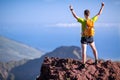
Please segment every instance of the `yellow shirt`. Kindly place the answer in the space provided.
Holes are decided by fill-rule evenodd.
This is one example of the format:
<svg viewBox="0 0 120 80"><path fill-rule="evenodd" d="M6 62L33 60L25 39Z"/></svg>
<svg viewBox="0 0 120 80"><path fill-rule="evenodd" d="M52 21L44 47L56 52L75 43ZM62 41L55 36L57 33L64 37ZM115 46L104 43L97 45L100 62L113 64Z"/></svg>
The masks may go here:
<svg viewBox="0 0 120 80"><path fill-rule="evenodd" d="M82 27L81 28L83 29L81 29L83 33L86 27L86 19L82 18L79 17L77 21L80 23L81 23ZM92 18L90 19L95 23L97 21L98 17L99 16L95 16Z"/></svg>

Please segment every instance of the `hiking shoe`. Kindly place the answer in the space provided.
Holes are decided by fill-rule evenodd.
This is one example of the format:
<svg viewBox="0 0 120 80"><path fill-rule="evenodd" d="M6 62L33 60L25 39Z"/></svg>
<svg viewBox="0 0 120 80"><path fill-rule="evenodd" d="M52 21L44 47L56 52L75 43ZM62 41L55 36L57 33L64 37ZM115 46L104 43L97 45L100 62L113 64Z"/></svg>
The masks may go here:
<svg viewBox="0 0 120 80"><path fill-rule="evenodd" d="M95 60L95 63L93 64L97 65L98 64L98 60Z"/></svg>
<svg viewBox="0 0 120 80"><path fill-rule="evenodd" d="M85 64L82 64L81 67L82 69L85 68Z"/></svg>

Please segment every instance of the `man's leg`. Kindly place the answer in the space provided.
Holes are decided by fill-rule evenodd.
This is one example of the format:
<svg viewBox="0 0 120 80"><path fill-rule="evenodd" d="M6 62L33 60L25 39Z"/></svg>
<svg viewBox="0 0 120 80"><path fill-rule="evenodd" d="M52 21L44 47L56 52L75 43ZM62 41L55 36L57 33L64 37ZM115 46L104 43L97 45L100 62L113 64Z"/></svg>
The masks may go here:
<svg viewBox="0 0 120 80"><path fill-rule="evenodd" d="M96 62L98 60L98 53L97 53L97 49L96 49L95 43L93 42L89 44L91 48L92 48L94 55L95 59ZM97 63L97 62L96 63Z"/></svg>
<svg viewBox="0 0 120 80"><path fill-rule="evenodd" d="M87 44L81 44L82 48L82 56L83 64L85 64L86 60L86 52Z"/></svg>

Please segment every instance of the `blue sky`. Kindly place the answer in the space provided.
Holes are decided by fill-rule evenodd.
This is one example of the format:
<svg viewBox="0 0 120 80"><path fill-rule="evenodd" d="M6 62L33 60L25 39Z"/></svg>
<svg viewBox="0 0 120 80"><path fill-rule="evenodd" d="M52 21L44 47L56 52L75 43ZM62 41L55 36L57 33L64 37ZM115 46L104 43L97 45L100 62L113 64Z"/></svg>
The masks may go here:
<svg viewBox="0 0 120 80"><path fill-rule="evenodd" d="M99 22L106 23L119 23L120 21L120 17L117 16L120 14L120 1L118 0L75 0L56 0L0 0L0 23L17 24L15 23L22 24L41 24L46 25L44 24L51 25L57 24L61 23L61 24L65 23L69 24L75 22L69 10L69 5L72 4L76 12L79 16L84 17L83 15L83 11L86 9L90 9L91 13L91 17L95 15L99 10L101 6L101 2L104 1L105 5L105 8L102 15L101 16L99 20Z"/></svg>
<svg viewBox="0 0 120 80"><path fill-rule="evenodd" d="M104 58L110 58L115 57L113 58L120 59L119 51L120 49L120 16L119 18L120 10L120 0L5 0L0 0L0 35L5 36L14 40L24 43L33 47L47 51L50 51L62 45L66 45L68 46L73 45L80 46L80 25L73 17L69 9L69 7L70 3L73 7L78 16L83 17L84 17L83 13L85 9L89 9L91 12L90 18L97 14L101 6L101 2L103 2L104 1L105 5L103 12L96 23L95 22L96 33L95 37L96 43L97 48L98 46L98 51L101 53L99 57L103 57L105 54ZM117 53L114 56L113 53ZM90 51L89 48L88 46L88 51ZM93 54L88 54L91 55Z"/></svg>

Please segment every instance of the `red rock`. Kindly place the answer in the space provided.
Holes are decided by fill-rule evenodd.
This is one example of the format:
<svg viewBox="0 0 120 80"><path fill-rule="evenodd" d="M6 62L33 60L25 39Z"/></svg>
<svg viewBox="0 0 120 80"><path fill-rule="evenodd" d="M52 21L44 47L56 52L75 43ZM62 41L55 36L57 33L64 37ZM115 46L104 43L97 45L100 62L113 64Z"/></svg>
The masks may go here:
<svg viewBox="0 0 120 80"><path fill-rule="evenodd" d="M94 61L90 59L86 61L86 66L85 68L81 68L82 62L80 60L70 59L71 58L66 59L62 59L51 57L52 58L46 57L42 65L40 74L39 78L36 79L39 80L120 80L120 62L113 62L110 60L107 61L99 60L97 65L93 64L94 62Z"/></svg>

